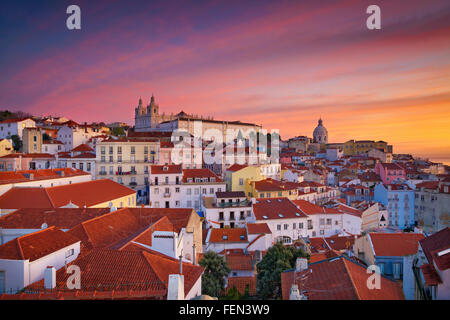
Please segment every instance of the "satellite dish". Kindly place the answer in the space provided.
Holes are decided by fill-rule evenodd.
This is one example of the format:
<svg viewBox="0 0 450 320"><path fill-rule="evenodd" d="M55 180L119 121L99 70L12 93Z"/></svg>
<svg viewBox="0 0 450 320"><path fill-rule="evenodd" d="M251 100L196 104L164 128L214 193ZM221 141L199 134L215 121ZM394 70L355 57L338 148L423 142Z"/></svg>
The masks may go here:
<svg viewBox="0 0 450 320"><path fill-rule="evenodd" d="M46 224L45 222L41 225L41 229L44 229L48 228L47 222Z"/></svg>

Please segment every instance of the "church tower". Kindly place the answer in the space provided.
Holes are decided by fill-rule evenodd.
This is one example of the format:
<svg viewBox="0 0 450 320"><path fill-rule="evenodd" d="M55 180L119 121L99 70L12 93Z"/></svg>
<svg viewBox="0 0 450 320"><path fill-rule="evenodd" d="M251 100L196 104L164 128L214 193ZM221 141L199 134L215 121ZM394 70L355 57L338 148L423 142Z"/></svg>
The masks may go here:
<svg viewBox="0 0 450 320"><path fill-rule="evenodd" d="M160 105L156 104L154 95L152 94L149 104L145 108L141 98L139 99L139 103L135 110L135 132L145 132L152 131L153 128L156 128L161 121L161 117L159 113L159 106Z"/></svg>

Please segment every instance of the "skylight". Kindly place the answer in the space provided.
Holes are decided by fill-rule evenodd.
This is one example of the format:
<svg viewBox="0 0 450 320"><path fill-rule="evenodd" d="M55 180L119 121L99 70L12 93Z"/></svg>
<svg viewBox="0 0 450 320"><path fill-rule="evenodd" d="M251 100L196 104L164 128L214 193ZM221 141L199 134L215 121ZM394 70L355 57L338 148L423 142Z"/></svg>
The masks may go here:
<svg viewBox="0 0 450 320"><path fill-rule="evenodd" d="M279 217L283 217L283 214L279 214L278 213Z"/></svg>
<svg viewBox="0 0 450 320"><path fill-rule="evenodd" d="M263 216L264 219L268 219L268 217L267 216Z"/></svg>

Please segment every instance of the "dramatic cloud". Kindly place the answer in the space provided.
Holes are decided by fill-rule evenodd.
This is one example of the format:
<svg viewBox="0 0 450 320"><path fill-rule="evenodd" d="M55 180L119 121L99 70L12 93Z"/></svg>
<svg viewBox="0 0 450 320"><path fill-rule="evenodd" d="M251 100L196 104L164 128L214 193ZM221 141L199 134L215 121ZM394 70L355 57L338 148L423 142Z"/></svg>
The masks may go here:
<svg viewBox="0 0 450 320"><path fill-rule="evenodd" d="M450 59L450 5L448 1L379 1L382 15L382 30L366 29L366 8L374 1L204 1L77 1L82 11L82 31L68 31L65 26L67 1L16 2L11 0L0 3L0 108L27 111L36 114L66 115L77 121L123 121L133 124L134 108L140 95L147 102L153 92L162 111L167 113L183 111L213 116L217 119L246 121L262 124L267 128L279 129L283 138L298 135L311 135L319 117L323 118L332 142L341 142L351 139L381 139L394 144L395 151L450 159Z"/></svg>

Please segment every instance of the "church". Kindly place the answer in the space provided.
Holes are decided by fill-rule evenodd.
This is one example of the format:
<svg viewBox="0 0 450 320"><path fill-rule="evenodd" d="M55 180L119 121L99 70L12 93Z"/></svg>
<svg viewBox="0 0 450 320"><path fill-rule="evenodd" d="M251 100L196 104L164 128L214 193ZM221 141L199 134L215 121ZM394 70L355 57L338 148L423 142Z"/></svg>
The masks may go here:
<svg viewBox="0 0 450 320"><path fill-rule="evenodd" d="M138 105L135 109L135 123L134 132L152 132L157 131L170 132L179 129L184 129L192 135L194 135L194 122L200 121L202 125L202 137L207 129L216 129L223 133L224 142L228 130L233 130L236 132L234 136L236 138L240 131L242 136L247 139L251 131L258 132L262 129L262 126L250 123L246 123L238 121L223 121L215 120L211 117L205 117L186 113L182 111L180 113L167 115L164 113L160 114L159 106L155 101L155 97L152 95L150 102L147 106L144 106L142 99L140 97Z"/></svg>

